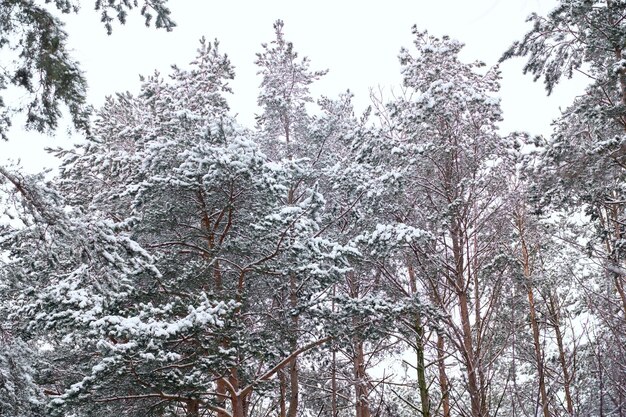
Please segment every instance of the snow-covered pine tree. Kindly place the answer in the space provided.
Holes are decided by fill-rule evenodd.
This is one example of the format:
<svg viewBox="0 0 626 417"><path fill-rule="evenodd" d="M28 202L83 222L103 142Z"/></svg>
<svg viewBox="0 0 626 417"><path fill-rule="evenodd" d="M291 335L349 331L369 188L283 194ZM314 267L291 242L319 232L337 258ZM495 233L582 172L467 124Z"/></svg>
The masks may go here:
<svg viewBox="0 0 626 417"><path fill-rule="evenodd" d="M258 102L262 111L257 117L258 138L264 149L273 159L288 164L297 162L302 169L290 184L286 204L297 205L307 187L312 187L326 195L325 210L320 213L321 228L318 236L345 243L349 242L349 233L338 233L338 222L346 224L345 217L350 216L359 195L343 195L337 199L335 172L343 167L349 152L349 138L361 129L353 114L350 93L345 94L337 100L322 98L316 102L310 95L309 86L324 75L327 71L311 71L308 57L300 58L292 43L285 38L283 21L277 20L274 25L275 38L269 43L262 45L263 50L257 56L258 72L262 77ZM302 376L298 358L294 358L286 372L280 374L281 394L279 401L279 416L295 417L315 404L337 412L336 377L337 352L333 350L333 370L329 376L325 369L320 376L313 370L318 367L305 366L306 382ZM305 312L301 307L307 304L310 297L302 286L306 276L294 272L279 292L275 314L290 317L291 325L284 330L291 335L287 340L293 350L298 344L298 340L314 322L308 322ZM303 391L301 387L317 383L321 381L333 380L330 396L325 397L331 401L313 400L320 395L310 390ZM334 315L330 292L316 294L316 298L326 303L319 315ZM352 198L352 206L342 207L346 198ZM310 112L315 108L319 111L314 115ZM338 293L335 285L332 293Z"/></svg>
<svg viewBox="0 0 626 417"><path fill-rule="evenodd" d="M16 260L5 267L13 277L31 277L36 290L20 292L19 318L36 336L45 333L53 348L50 355L71 353L72 363L50 401L51 412L113 413L117 415L177 415L181 409L191 417L210 411L220 416L243 417L273 405L275 378L294 358L329 340L323 326L311 326L299 335L297 346L284 345L283 323L272 314L275 290L298 275L302 300L322 292L347 269L343 253L352 251L318 235L324 200L313 188L301 186L297 201L287 204L290 187L305 169L296 161L272 161L260 151L250 132L238 126L227 114L228 108L223 96L233 75L230 63L214 44L203 41L190 70L175 69L169 83L156 76L145 79L140 96L120 95L98 114L93 137L84 145L61 153L66 156L61 179L54 182L61 192L46 187L46 203L34 198L30 213L49 213L34 227L16 231L11 244ZM59 259L44 270L37 266L46 259ZM41 233L49 244L33 250Z"/></svg>
<svg viewBox="0 0 626 417"><path fill-rule="evenodd" d="M9 279L5 274L4 268L0 268L0 324L0 364L0 415L9 415L18 417L43 416L45 400L44 391L39 383L39 378L42 374L35 366L43 363L32 347L23 341L20 334L14 331L8 318L10 303L13 295ZM0 227L0 242L9 236L9 227L6 225ZM7 219L4 214L0 214L0 225ZM5 256L4 251L0 249L0 256ZM0 204L6 202L0 200ZM50 364L46 363L46 367Z"/></svg>
<svg viewBox="0 0 626 417"><path fill-rule="evenodd" d="M105 315L116 314L134 292L134 278L140 274L158 275L151 257L130 238L127 232L129 224L85 215L65 204L61 195L50 186L42 185L42 177L25 176L1 167L0 173L12 203L7 213L12 219L4 228L1 241L3 290L2 295L2 311L10 313L6 324L14 332L16 341L23 339L29 341L32 349L37 351L43 343L50 349L47 362L46 378L36 378L45 385L38 387L57 402L61 394L59 387L87 371L85 349L97 349L89 334L94 330L89 323ZM54 362L67 364L68 368L54 366ZM86 377L84 382L93 382L93 378Z"/></svg>
<svg viewBox="0 0 626 417"><path fill-rule="evenodd" d="M555 200L561 198L572 204L584 204L589 214L600 222L605 238L608 269L613 270L615 288L626 315L626 293L623 274L619 272L622 263L619 246L621 235L619 224L624 215L622 192L624 172L626 117L626 61L623 57L626 3L619 1L581 1L562 1L547 17L533 15L528 19L534 23L533 29L520 42L516 42L502 58L529 57L524 70L533 74L535 79L544 78L547 91L551 92L562 76L572 77L576 70L588 75L592 81L583 95L577 98L558 121L547 152L549 160L544 177L554 174L559 180L546 184Z"/></svg>
<svg viewBox="0 0 626 417"><path fill-rule="evenodd" d="M510 258L515 260L512 272L510 301L496 319L502 328L509 328L512 342L507 348L500 365L502 376L507 375L508 398L503 404L504 412L519 413L541 412L544 416L571 415L582 406L579 383L574 377L576 370L575 363L584 368L583 346L590 342L589 333L580 328L580 324L592 327L584 287L599 269L581 251L579 245L590 237L590 228L571 220L571 211L540 213L536 206L537 178L534 174L544 154L541 137L532 138L524 134L512 134L507 159L509 195L508 212L512 226L510 240Z"/></svg>
<svg viewBox="0 0 626 417"><path fill-rule="evenodd" d="M44 391L35 379L38 373L34 368L38 361L37 355L28 345L17 338L13 338L8 329L0 329L0 415L20 417L36 417L43 416L45 400Z"/></svg>
<svg viewBox="0 0 626 417"><path fill-rule="evenodd" d="M323 97L316 102L310 95L309 87L327 71L312 71L307 57L300 59L291 42L285 39L282 20L274 24L275 40L263 46L263 51L256 56L262 81L258 102L263 112L257 117L260 141L273 159L284 161L301 161L303 169L291 185L287 203L296 204L305 187L314 187L326 197L325 209L321 214L320 235L349 246L358 245L364 228L375 229L373 203L383 211L388 207L380 203L381 194L370 189L373 184L364 165L355 162L353 145L362 137L376 134L367 124L367 113L361 118L355 118L350 92L343 94L336 100ZM319 294L324 301L318 314L328 317L338 337L329 350L320 356L320 360L330 364L330 369L307 363L301 365L295 360L283 380L279 408L279 416L293 416L299 413L318 414L320 408L338 416L355 412L358 417L384 412L383 399L378 396L384 389L380 381L372 381L367 372L386 351L386 340L396 316L394 307L380 289L384 287L374 267L356 252L351 260L351 269L333 287L332 293ZM305 293L300 289L294 293L292 288L301 288L302 276L290 275L290 287L282 289L284 299L289 299L291 311L306 303ZM288 330L293 334L304 333L311 324L302 310ZM328 393L323 395L310 389L311 384ZM371 404L378 404L376 412Z"/></svg>
<svg viewBox="0 0 626 417"><path fill-rule="evenodd" d="M474 417L490 415L498 390L491 384L496 370L494 366L504 342L494 326L494 316L504 299L502 289L506 279L507 262L503 262L500 237L506 233L507 223L501 220L507 198L501 171L506 141L498 134L497 125L501 118L499 100L494 97L499 87L499 74L496 67L485 71L482 63L462 63L458 56L463 44L447 37L437 38L414 28L414 50L402 49L400 56L405 91L403 95L388 105L389 118L387 135L371 150L386 159L392 175L404 184L405 196L396 206L398 221L429 236L398 255L406 261L395 280L405 285L409 294L426 304L431 303L443 314L424 316L416 315L411 319L412 327L406 335L414 344L421 413L436 413L435 404L441 404L441 411L446 417L455 411L463 415L465 409ZM438 391L428 382L431 378L438 381ZM429 328L433 338L426 338L425 325ZM427 363L434 365L429 370L424 369ZM461 369L454 373L450 368Z"/></svg>
<svg viewBox="0 0 626 417"><path fill-rule="evenodd" d="M602 322L606 333L602 340L614 347L598 350L596 367L606 369L597 373L602 388L599 401L590 399L594 406L585 408L599 414L617 410L623 411L625 397L624 363L626 340L626 275L624 271L625 252L623 242L625 213L626 111L626 70L624 50L626 3L620 0L593 1L573 0L559 2L556 8L546 16L530 15L533 27L521 41L515 43L502 58L527 57L524 71L534 75L535 79L543 78L549 94L563 76L569 77L578 72L591 78L584 94L577 98L556 122L553 134L547 144L542 168L538 173L538 194L544 196L543 210L548 211L550 202L558 209L578 207L596 227L596 238L587 242L587 252L604 265L605 272L596 285L601 291L593 291L597 297L590 305Z"/></svg>

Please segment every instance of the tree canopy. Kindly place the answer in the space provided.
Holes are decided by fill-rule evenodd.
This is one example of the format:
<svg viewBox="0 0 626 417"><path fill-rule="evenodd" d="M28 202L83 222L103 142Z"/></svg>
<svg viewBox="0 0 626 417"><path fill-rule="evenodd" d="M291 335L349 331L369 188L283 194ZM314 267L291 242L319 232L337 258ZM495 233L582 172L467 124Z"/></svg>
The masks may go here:
<svg viewBox="0 0 626 417"><path fill-rule="evenodd" d="M82 73L66 52L66 36L55 13L76 12L77 3L7 2L3 47L16 53L15 68L4 73L6 92L11 84L30 93L32 107L4 109L26 115L29 127L44 131L55 128L64 103L85 135L83 143L54 151L61 163L56 176L27 175L16 166L0 167L0 416L313 417L370 417L623 416L626 398L626 343L624 150L626 66L621 65L626 8L620 1L562 1L549 16L531 16L534 27L502 57L528 57L526 71L545 81L549 93L562 76L580 70L594 76L585 95L575 100L556 122L550 138L500 133L499 67L461 60L462 42L412 27L412 45L400 50L401 92L390 97L372 96L372 106L356 115L349 90L336 97L314 96L310 87L327 74L297 52L280 19L274 23L274 38L261 44L255 61L260 80L256 126L242 126L228 108L235 68L217 41L200 40L195 56L187 66L173 66L170 73L142 77L138 94L116 93L89 117ZM135 8L158 27L174 27L163 2L95 2L107 31Z"/></svg>

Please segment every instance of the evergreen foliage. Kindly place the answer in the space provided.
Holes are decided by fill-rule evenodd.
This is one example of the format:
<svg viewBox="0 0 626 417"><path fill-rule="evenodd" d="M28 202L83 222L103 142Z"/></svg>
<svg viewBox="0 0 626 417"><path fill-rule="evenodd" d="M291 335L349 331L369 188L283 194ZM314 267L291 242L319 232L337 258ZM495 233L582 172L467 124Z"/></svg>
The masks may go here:
<svg viewBox="0 0 626 417"><path fill-rule="evenodd" d="M139 94L117 93L88 121L82 74L66 52L66 35L49 8L70 14L78 4L59 0L47 8L31 2L6 2L2 46L24 48L20 76L4 73L4 86L12 82L30 92L35 104L22 110L33 129L55 129L62 102L68 105L77 126L88 132L82 145L54 151L62 162L57 176L26 175L17 167L0 167L0 416L14 416L305 417L492 416L622 416L626 397L626 299L624 295L624 94L621 29L626 13L621 1L562 1L548 17L530 16L535 27L503 57L528 56L526 71L544 79L549 93L561 77L583 69L595 77L585 96L577 99L555 124L549 140L520 133L500 134L499 68L459 59L463 43L413 28L413 46L399 51L403 89L391 99L372 97L372 108L356 116L349 90L335 98L312 96L310 86L324 76L287 40L282 20L274 23L274 40L262 44L255 60L261 80L256 127L240 126L227 105L235 69L217 43L202 38L195 58L185 67L172 66L171 74L142 77ZM158 27L173 28L163 1L95 3L107 30L135 7Z"/></svg>

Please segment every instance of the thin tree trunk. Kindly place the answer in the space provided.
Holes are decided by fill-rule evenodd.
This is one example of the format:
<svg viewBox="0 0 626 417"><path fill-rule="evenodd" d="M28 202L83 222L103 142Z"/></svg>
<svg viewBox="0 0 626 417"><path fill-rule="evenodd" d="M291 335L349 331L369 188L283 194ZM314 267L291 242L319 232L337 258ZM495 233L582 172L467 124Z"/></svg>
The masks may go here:
<svg viewBox="0 0 626 417"><path fill-rule="evenodd" d="M621 300L623 313L626 314L626 292L624 288L624 273L619 271L622 269L621 265L620 254L613 248L615 252L612 255L617 270L614 273L615 288L619 295ZM611 210L611 218L610 220L613 225L612 227L614 231L614 237L616 241L621 241L622 237L621 229L620 212L618 205L612 205ZM620 78L620 82L626 83L626 73L622 69ZM622 90L626 101L626 84L622 84Z"/></svg>
<svg viewBox="0 0 626 417"><path fill-rule="evenodd" d="M472 417L482 417L481 413L483 408L481 404L481 397L477 377L476 361L475 361L471 327L469 317L468 298L466 292L460 292L458 295L459 300L463 339L463 354L466 360L468 391L470 396Z"/></svg>
<svg viewBox="0 0 626 417"><path fill-rule="evenodd" d="M517 225L521 241L521 259L523 270L523 275L526 283L529 306L530 321L533 339L533 343L536 363L537 367L540 398L542 412L544 417L550 417L549 404L545 381L545 377L544 360L541 345L539 327L536 315L536 310L534 298L530 256L525 239L524 223L523 214L518 214Z"/></svg>
<svg viewBox="0 0 626 417"><path fill-rule="evenodd" d="M369 406L367 383L367 375L365 369L365 363L364 344L360 334L357 331L352 338L353 354L351 359L353 367L355 399L355 417L370 417L371 414ZM354 272L348 272L346 276L346 281L348 288L349 296L356 301L361 295L360 283L356 277ZM352 319L352 328L357 330L362 323L359 317L355 316Z"/></svg>
<svg viewBox="0 0 626 417"><path fill-rule="evenodd" d="M517 351L517 334L516 317L517 313L515 309L515 305L514 303L511 309L510 321L513 327L512 332L512 342L511 344L512 360L510 372L513 385L513 391L514 395L511 398L511 417L517 417L517 404L516 400L518 395L517 378ZM513 288L514 294L515 292L515 288Z"/></svg>
<svg viewBox="0 0 626 417"><path fill-rule="evenodd" d="M291 361L289 365L289 380L290 386L289 405L287 417L297 417L299 398L299 376L298 359L296 355ZM299 317L293 310L291 320L291 329L292 333L291 346L291 350L295 351L298 347ZM295 310L298 301L297 296L297 292L298 284L296 274L290 274L290 294L289 292L290 307ZM287 150L287 156L289 160L293 160L290 135L291 131L289 118L286 115L284 122L284 127ZM287 202L289 206L295 203L295 190L292 185L288 191L288 197Z"/></svg>
<svg viewBox="0 0 626 417"><path fill-rule="evenodd" d="M450 417L450 412L449 389L448 380L446 372L445 358L444 341L443 335L438 333L437 338L437 354L438 374L439 382L442 398L441 397L442 409L442 417Z"/></svg>
<svg viewBox="0 0 626 417"><path fill-rule="evenodd" d="M353 361L355 380L355 399L356 417L370 417L371 415L368 398L367 382L367 378L365 370L365 362L363 346L363 342L360 340L355 340L355 353Z"/></svg>
<svg viewBox="0 0 626 417"><path fill-rule="evenodd" d="M287 417L286 398L286 381L285 374L283 370L278 372L279 382L280 397L279 399L280 417Z"/></svg>
<svg viewBox="0 0 626 417"><path fill-rule="evenodd" d="M599 346L596 350L596 358L598 367L597 372L599 383L599 410L598 414L600 417L604 417L604 377L603 366L600 353Z"/></svg>
<svg viewBox="0 0 626 417"><path fill-rule="evenodd" d="M232 417L246 417L247 415L247 407L246 402L244 396L233 396L232 401Z"/></svg>
<svg viewBox="0 0 626 417"><path fill-rule="evenodd" d="M560 327L560 317L558 308L558 304L555 299L554 294L550 294L549 304L553 327L555 331L556 338L559 355L559 361L563 375L563 385L565 393L566 405L567 411L570 416L572 416L574 411L570 385L571 380L567 363L566 355L565 353L562 333Z"/></svg>
<svg viewBox="0 0 626 417"><path fill-rule="evenodd" d="M200 188L197 193L198 202L201 209L202 217L200 222L202 228L206 234L206 245L209 252L213 250L214 246L214 235L212 231L212 226L208 209L205 202L204 193ZM220 409L225 409L227 392L224 377L222 377L216 380L216 394L215 401ZM214 260L213 267L213 286L215 293L221 296L223 291L223 280L219 260ZM228 414L222 411L217 411L217 417L228 417ZM220 342L224 348L228 348L229 341L225 339Z"/></svg>
<svg viewBox="0 0 626 417"><path fill-rule="evenodd" d="M424 329L421 322L421 317L419 313L417 313L415 319L415 330L416 334L415 341L416 345L417 373L418 383L420 394L422 417L430 417L430 412L431 404L430 406L429 386L426 377L426 373L424 351Z"/></svg>
<svg viewBox="0 0 626 417"><path fill-rule="evenodd" d="M429 385L426 379L424 336L424 328L422 323L421 314L417 310L414 320L415 341L416 359L416 367L421 407L422 417L430 417L430 410L431 408L429 392ZM417 281L413 265L411 261L407 259L407 263L409 279L409 283L411 290L413 296L417 296Z"/></svg>
<svg viewBox="0 0 626 417"><path fill-rule="evenodd" d="M331 417L338 417L337 396L337 371L336 350L333 344L332 349L331 388ZM333 287L332 312L335 313L335 305L336 287L334 284Z"/></svg>
<svg viewBox="0 0 626 417"><path fill-rule="evenodd" d="M452 250L455 263L455 276L454 283L459 304L462 336L462 353L465 358L465 364L466 368L468 393L470 397L471 411L472 417L481 417L482 409L480 392L477 377L477 373L474 347L470 317L470 311L466 281L464 275L464 245L462 241L461 228L458 219L457 219L450 231L452 242Z"/></svg>
<svg viewBox="0 0 626 417"><path fill-rule="evenodd" d="M297 415L299 400L299 378L298 357L296 356L290 361L289 368L289 379L290 385L289 406L287 414L287 417L296 417ZM292 312L291 323L291 331L293 332L291 336L291 350L294 351L298 348L298 343L299 319L298 315ZM290 307L295 310L297 306L297 279L293 273L290 278Z"/></svg>
<svg viewBox="0 0 626 417"><path fill-rule="evenodd" d="M466 233L465 238L467 251L466 253L467 259L467 271L468 281L473 282L474 308L474 326L477 330L476 333L474 346L478 386L480 395L481 415L486 417L488 414L487 389L485 381L485 377L482 362L482 350L481 331L482 323L481 304L479 279L478 270L478 258L476 254L478 251L478 242L476 234L473 238L473 254L470 245L470 237Z"/></svg>
<svg viewBox="0 0 626 417"><path fill-rule="evenodd" d="M331 417L338 417L337 395L337 391L336 362L336 352L333 347L332 356L331 382Z"/></svg>
<svg viewBox="0 0 626 417"><path fill-rule="evenodd" d="M542 410L544 417L550 417L549 407L549 403L546 389L543 356L541 349L539 330L536 315L536 311L532 287L529 285L528 290L528 295L530 315L530 319L533 337L533 341L535 357L537 368L539 383L540 398Z"/></svg>
<svg viewBox="0 0 626 417"><path fill-rule="evenodd" d="M442 417L450 417L450 391L446 368L445 357L446 359L445 342L444 334L440 331L437 331L437 341L436 345L437 357L438 379L441 395L440 406L442 410ZM431 290L431 294L430 295L433 302L443 310L445 310L445 291L445 286L442 294L440 291L440 283L437 279L438 275L432 280L430 280Z"/></svg>

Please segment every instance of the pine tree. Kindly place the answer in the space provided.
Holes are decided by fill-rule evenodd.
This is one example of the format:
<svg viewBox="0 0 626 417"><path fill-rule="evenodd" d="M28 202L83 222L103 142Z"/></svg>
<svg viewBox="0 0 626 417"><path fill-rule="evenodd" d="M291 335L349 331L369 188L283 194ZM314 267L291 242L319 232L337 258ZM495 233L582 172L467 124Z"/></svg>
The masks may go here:
<svg viewBox="0 0 626 417"><path fill-rule="evenodd" d="M316 299L346 268L344 253L353 251L318 235L324 198L313 188L300 187L298 200L287 204L290 186L304 169L297 161L275 162L266 157L252 139L251 132L238 126L227 114L228 107L223 96L233 75L232 66L216 45L203 41L190 70L175 68L171 83L157 75L145 79L140 96L122 95L110 100L96 120L92 139L75 149L59 152L66 157L61 178L47 189L19 185L33 201L28 212L39 217L35 229L14 230L11 245L18 261L6 267L15 280L28 275L37 289L21 293L20 317L25 326L50 338L55 353L72 355L74 372L67 374L49 404L53 414L72 410L137 415L148 412L174 416L181 407L188 416L198 416L210 410L221 416L246 417L254 407L265 407L264 399L272 397L273 378L298 356L330 340L322 326L312 324L299 336L297 345L284 345L284 333L273 331L289 316L273 316L273 292L294 275L301 277L299 297L311 308ZM32 250L41 232L52 243L38 250ZM59 259L44 271L36 266L46 258ZM14 182L22 181L7 172L5 176ZM290 307L290 314L302 314Z"/></svg>
<svg viewBox="0 0 626 417"><path fill-rule="evenodd" d="M615 343L614 347L592 355L600 368L606 360L623 369L626 305L623 240L624 202L624 134L626 127L626 68L623 57L626 3L619 1L562 1L547 17L532 15L533 29L520 41L515 43L502 58L527 57L525 71L533 74L536 80L542 76L549 94L564 75L570 77L577 71L590 77L590 83L584 94L576 99L557 121L551 138L547 144L538 181L538 193L544 194L543 211L575 207L584 212L596 229L596 235L586 243L588 253L604 264L604 276L599 280L602 296L593 303L595 312L610 336L601 341ZM602 386L599 403L594 405L599 415L613 409L622 412L625 398L623 372L618 376L609 371L598 373L597 383Z"/></svg>
<svg viewBox="0 0 626 417"><path fill-rule="evenodd" d="M463 64L458 57L462 44L447 37L436 38L413 27L415 52L403 48L400 57L406 95L389 104L391 119L390 137L385 138L391 164L408 191L396 214L402 221L431 235L431 242L412 246L406 266L415 296L433 303L440 310L441 324L431 319L427 325L438 333L436 345L427 350L437 355L430 360L438 365L438 372L433 374L438 381L444 415L462 404L476 417L492 414L494 366L503 342L498 338L494 323L495 312L504 301L503 286L506 281L507 262L503 259L500 238L506 231L507 224L500 221L507 199L506 191L500 171L506 154L506 142L498 133L496 124L501 117L498 99L494 98L499 88L499 75L497 68L481 72L482 63ZM423 320L428 317L415 316L413 320L416 345L418 383L422 413L437 412L430 406L432 394L428 392L424 355L427 348ZM447 368L455 366L463 369L460 392L448 374Z"/></svg>

